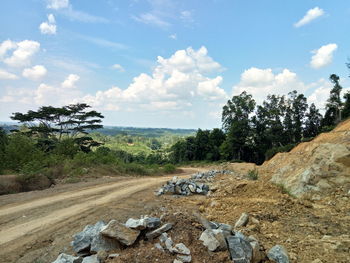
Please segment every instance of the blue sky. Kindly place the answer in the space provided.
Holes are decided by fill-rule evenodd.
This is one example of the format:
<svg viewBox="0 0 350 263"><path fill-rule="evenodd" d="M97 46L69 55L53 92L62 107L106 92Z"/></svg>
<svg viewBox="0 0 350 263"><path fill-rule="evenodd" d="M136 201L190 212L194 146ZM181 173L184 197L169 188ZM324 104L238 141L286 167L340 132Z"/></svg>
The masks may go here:
<svg viewBox="0 0 350 263"><path fill-rule="evenodd" d="M59 106L79 102L86 102L105 115L104 123L109 125L153 127L204 128L220 127L220 116L222 107L229 98L246 90L260 103L268 94L285 94L295 89L307 95L309 103L313 102L321 108L328 96L331 86L328 80L330 74L335 73L339 75L346 91L350 85L349 73L345 65L350 54L350 3L346 0L328 1L230 0L101 0L3 0L0 9L0 121L8 121L12 112L35 109L43 105Z"/></svg>

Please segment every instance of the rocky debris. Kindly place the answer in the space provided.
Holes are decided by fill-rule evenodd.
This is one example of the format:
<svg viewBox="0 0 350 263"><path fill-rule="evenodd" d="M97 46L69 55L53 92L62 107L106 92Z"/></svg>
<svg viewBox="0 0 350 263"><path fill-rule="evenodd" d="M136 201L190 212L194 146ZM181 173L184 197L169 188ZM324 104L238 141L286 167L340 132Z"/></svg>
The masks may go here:
<svg viewBox="0 0 350 263"><path fill-rule="evenodd" d="M109 253L108 258L111 259L119 257L119 254L115 253L111 254L110 255Z"/></svg>
<svg viewBox="0 0 350 263"><path fill-rule="evenodd" d="M101 234L110 238L116 239L117 240L121 243L127 246L129 246L133 244L136 240L140 233L140 231L139 230L131 229L120 223L115 220L111 220L108 224L101 229Z"/></svg>
<svg viewBox="0 0 350 263"><path fill-rule="evenodd" d="M211 171L203 172L199 172L191 176L192 179L197 180L209 180L213 179L216 175L221 174L226 174L230 175L234 173L233 172L229 170L213 170Z"/></svg>
<svg viewBox="0 0 350 263"><path fill-rule="evenodd" d="M160 236L159 241L160 239L160 244L159 243L158 243L163 250L166 250L172 254L176 254L176 258L177 257L174 261L175 262L183 262L183 263L192 261L191 253L189 249L182 243L179 243L175 245L173 244L173 240L169 237L167 233L164 233ZM163 244L163 245L164 246L160 245Z"/></svg>
<svg viewBox="0 0 350 263"><path fill-rule="evenodd" d="M120 246L119 242L117 240L104 236L100 233L98 233L92 240L90 248L90 252L93 253L97 253L100 251L111 251L119 248Z"/></svg>
<svg viewBox="0 0 350 263"><path fill-rule="evenodd" d="M236 229L237 228L241 227L246 226L249 220L249 215L246 213L242 213L242 214L235 224L234 228Z"/></svg>
<svg viewBox="0 0 350 263"><path fill-rule="evenodd" d="M100 263L100 261L97 256L98 255L94 255L86 257L85 257L82 262L83 263Z"/></svg>
<svg viewBox="0 0 350 263"><path fill-rule="evenodd" d="M227 238L227 241L231 258L235 263L249 263L252 261L253 255L253 249L248 241L244 239L239 236L231 236Z"/></svg>
<svg viewBox="0 0 350 263"><path fill-rule="evenodd" d="M267 254L268 258L274 262L279 263L289 263L289 258L288 254L286 250L283 246L279 245L276 245L270 249Z"/></svg>
<svg viewBox="0 0 350 263"><path fill-rule="evenodd" d="M94 225L87 225L82 232L80 232L73 236L74 239L71 243L72 246L74 251L79 254L84 255L89 252L91 244L95 236L97 236L102 228L106 225L103 221L99 221Z"/></svg>
<svg viewBox="0 0 350 263"><path fill-rule="evenodd" d="M207 195L209 191L209 186L206 184L198 182L192 179L177 179L177 177L174 177L173 179L169 181L159 189L156 193L157 196L169 193L167 194L186 195L199 194L203 195Z"/></svg>
<svg viewBox="0 0 350 263"><path fill-rule="evenodd" d="M147 217L142 217L139 219L134 219L132 218L128 219L126 223L125 224L126 227L139 230L143 230L147 228L150 229L156 228L160 226L161 222L162 221L158 218L151 217L145 216Z"/></svg>
<svg viewBox="0 0 350 263"><path fill-rule="evenodd" d="M146 233L146 238L149 240L151 240L159 236L163 233L171 229L173 225L170 223L166 223L168 224L165 224L158 228L150 232Z"/></svg>
<svg viewBox="0 0 350 263"><path fill-rule="evenodd" d="M228 170L214 170L205 172L193 174L190 179L179 179L175 175L172 180L169 181L158 190L155 195L159 196L165 194L188 195L196 194L207 195L209 191L209 185L205 184L204 181L209 181L219 174L233 174L233 172Z"/></svg>
<svg viewBox="0 0 350 263"><path fill-rule="evenodd" d="M231 235L233 230L233 227L231 225L227 224L219 223L211 221L210 220L209 224L212 230L213 229L217 229L222 230L224 236L226 237Z"/></svg>
<svg viewBox="0 0 350 263"><path fill-rule="evenodd" d="M227 248L225 237L222 230L218 229L206 229L201 235L199 239L199 240L203 241L203 245L207 247L209 251L219 251L226 250Z"/></svg>
<svg viewBox="0 0 350 263"><path fill-rule="evenodd" d="M51 263L80 263L82 262L82 258L78 257L76 257L63 253L59 255L56 260Z"/></svg>

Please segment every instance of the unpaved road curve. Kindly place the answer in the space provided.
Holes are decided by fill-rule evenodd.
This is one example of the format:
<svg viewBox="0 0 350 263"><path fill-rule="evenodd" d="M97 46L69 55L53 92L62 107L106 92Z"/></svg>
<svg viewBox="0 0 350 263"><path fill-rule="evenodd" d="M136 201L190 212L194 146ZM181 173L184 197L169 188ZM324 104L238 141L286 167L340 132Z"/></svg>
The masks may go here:
<svg viewBox="0 0 350 263"><path fill-rule="evenodd" d="M16 195L13 195L13 201L0 207L0 262L34 262L39 253L43 253L42 249L36 249L36 245L40 247L49 242L60 244L60 236L62 240L68 238L62 236L81 231L80 226L84 221L90 222L91 220L100 219L112 209L113 205L118 204L126 207L120 208L121 212L114 208L113 212L120 216L134 213L133 208L137 209L137 205L142 207L147 204L147 200L153 201L153 191L160 185L171 178L172 176L162 177L135 177L117 182L111 182L100 185L99 184L81 189L75 189L64 192L52 194L48 196L33 198L27 201L16 202ZM178 175L185 176L197 171L193 169L186 169L185 172ZM36 255L30 256L33 252L33 248L37 251ZM25 193L23 194L21 200L25 199ZM78 224L79 228L74 231ZM48 258L53 257L50 254ZM77 223L78 219L81 223ZM21 251L18 255L18 250Z"/></svg>

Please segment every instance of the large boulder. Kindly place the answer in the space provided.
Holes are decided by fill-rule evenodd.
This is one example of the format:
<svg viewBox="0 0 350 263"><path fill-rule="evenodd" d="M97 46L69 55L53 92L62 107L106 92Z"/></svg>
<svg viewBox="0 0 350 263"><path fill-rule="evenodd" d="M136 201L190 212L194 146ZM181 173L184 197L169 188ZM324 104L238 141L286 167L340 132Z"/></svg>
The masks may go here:
<svg viewBox="0 0 350 263"><path fill-rule="evenodd" d="M101 229L101 234L107 237L109 237L117 240L121 243L128 246L132 245L136 240L140 233L140 231L138 230L131 229L120 223L115 220L111 220L106 226Z"/></svg>
<svg viewBox="0 0 350 263"><path fill-rule="evenodd" d="M218 229L206 229L201 235L199 239L200 240L204 243L202 244L207 247L209 251L216 251L225 250L227 249L227 245L226 243L224 234L222 230Z"/></svg>
<svg viewBox="0 0 350 263"><path fill-rule="evenodd" d="M98 253L100 251L105 251L107 252L121 248L120 247L120 245L118 241L112 238L104 236L100 233L98 233L93 239L91 243L90 252L94 253Z"/></svg>
<svg viewBox="0 0 350 263"><path fill-rule="evenodd" d="M106 224L102 221L98 221L95 225L88 225L85 227L83 231L78 233L73 236L73 240L71 243L73 250L77 253L84 251L89 251L90 249L91 244L94 237L98 235L101 230Z"/></svg>
<svg viewBox="0 0 350 263"><path fill-rule="evenodd" d="M251 263L253 256L253 249L249 242L245 239L240 236L231 236L227 238L227 241L231 258L235 263Z"/></svg>

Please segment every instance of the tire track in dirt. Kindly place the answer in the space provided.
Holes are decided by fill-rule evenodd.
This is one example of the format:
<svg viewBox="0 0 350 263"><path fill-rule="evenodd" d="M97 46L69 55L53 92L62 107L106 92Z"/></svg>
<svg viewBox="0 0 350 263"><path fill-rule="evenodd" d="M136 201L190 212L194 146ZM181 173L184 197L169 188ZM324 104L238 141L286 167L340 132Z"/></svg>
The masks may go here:
<svg viewBox="0 0 350 263"><path fill-rule="evenodd" d="M168 180L169 180L169 177L163 177L161 178L153 178L139 179L126 182L125 183L127 186L125 188L119 189L99 198L85 202L80 203L72 206L54 211L45 216L35 219L29 221L9 228L0 230L0 246L6 243L17 239L25 235L31 234L38 231L41 229L53 224L55 224L59 222L93 208L110 202L119 200L127 197L134 193L142 190L159 184ZM28 205L30 208L30 203L24 205L19 206L23 209L26 209ZM43 204L40 202L35 202L35 204ZM13 211L19 211L18 210L11 210ZM134 186L129 186L131 184ZM99 192L101 190L98 188Z"/></svg>

